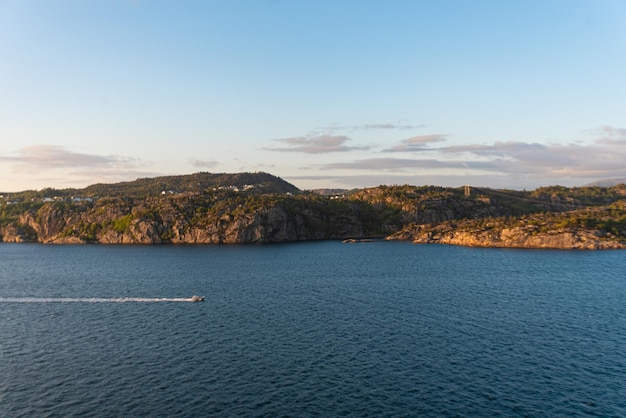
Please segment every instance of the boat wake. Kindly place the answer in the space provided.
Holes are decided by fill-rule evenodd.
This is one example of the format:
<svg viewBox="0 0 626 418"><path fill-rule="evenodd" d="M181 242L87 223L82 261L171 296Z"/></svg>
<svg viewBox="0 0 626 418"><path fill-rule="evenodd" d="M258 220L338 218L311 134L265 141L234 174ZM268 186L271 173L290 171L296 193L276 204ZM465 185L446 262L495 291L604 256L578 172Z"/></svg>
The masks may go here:
<svg viewBox="0 0 626 418"><path fill-rule="evenodd" d="M204 301L203 297L200 298L194 295L192 298L156 298L134 297L106 298L70 298L66 297L62 298L56 297L49 298L27 297L0 297L0 303L128 303L132 302L139 303L181 302L195 302Z"/></svg>

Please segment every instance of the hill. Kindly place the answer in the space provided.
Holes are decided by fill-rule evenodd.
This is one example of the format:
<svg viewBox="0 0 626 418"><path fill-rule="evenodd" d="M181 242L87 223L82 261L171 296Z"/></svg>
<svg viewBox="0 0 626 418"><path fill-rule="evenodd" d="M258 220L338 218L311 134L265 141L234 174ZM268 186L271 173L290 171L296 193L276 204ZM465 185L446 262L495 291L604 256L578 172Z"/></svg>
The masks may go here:
<svg viewBox="0 0 626 418"><path fill-rule="evenodd" d="M164 192L173 192L177 193L190 192L199 192L215 188L230 188L234 190L246 190L258 193L300 193L299 189L280 178L264 172L231 174L227 173L214 174L205 172L200 172L191 175L171 176L138 179L134 181L114 184L98 184L87 187L81 191L87 195L98 196L148 197Z"/></svg>
<svg viewBox="0 0 626 418"><path fill-rule="evenodd" d="M590 187L594 186L607 187L615 186L621 184L626 184L626 178L619 178L617 179L604 179L593 182L589 184L585 185L585 187Z"/></svg>
<svg viewBox="0 0 626 418"><path fill-rule="evenodd" d="M144 198L158 195L164 192L171 193L201 192L217 188L226 188L234 190L245 190L252 193L289 193L296 194L301 192L298 188L280 178L264 172L245 173L217 173L200 172L196 174L172 176L165 176L150 178L143 178L132 181L109 184L99 183L80 189L73 188L61 189L46 188L40 191L26 191L14 193L2 193L15 201L23 201L40 198L69 197L75 196L86 197L111 197Z"/></svg>
<svg viewBox="0 0 626 418"><path fill-rule="evenodd" d="M568 188L557 186L541 188L533 191L520 191L474 188L468 196L464 189L429 186L381 186L328 195L301 191L280 178L264 173L217 174L198 173L193 175L161 177L107 185L99 184L82 189L45 190L12 195L0 200L0 241L11 242L137 244L187 243L191 244L226 243L261 243L332 239L384 238L464 245L569 248L621 248L626 246L626 186Z"/></svg>

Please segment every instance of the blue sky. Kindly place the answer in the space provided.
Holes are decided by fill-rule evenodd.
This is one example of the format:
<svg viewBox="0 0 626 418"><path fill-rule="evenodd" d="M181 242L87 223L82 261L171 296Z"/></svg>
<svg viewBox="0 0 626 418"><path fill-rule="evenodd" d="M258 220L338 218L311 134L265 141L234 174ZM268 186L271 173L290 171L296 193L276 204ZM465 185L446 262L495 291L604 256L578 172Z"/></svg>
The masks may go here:
<svg viewBox="0 0 626 418"><path fill-rule="evenodd" d="M302 189L329 187L351 188L391 184L475 185L529 190L544 185L581 185L597 179L626 178L626 2L621 0L461 1L312 1L284 0L174 1L0 0L0 191L71 187L201 171L218 172L265 171L286 179Z"/></svg>

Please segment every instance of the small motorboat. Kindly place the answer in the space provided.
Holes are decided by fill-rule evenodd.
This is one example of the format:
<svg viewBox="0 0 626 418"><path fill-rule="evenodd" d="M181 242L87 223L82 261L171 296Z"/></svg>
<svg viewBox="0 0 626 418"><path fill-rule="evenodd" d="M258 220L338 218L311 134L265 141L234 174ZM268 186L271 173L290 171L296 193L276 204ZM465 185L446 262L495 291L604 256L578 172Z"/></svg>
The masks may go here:
<svg viewBox="0 0 626 418"><path fill-rule="evenodd" d="M191 298L191 302L203 302L205 298L206 297L202 296L193 295Z"/></svg>

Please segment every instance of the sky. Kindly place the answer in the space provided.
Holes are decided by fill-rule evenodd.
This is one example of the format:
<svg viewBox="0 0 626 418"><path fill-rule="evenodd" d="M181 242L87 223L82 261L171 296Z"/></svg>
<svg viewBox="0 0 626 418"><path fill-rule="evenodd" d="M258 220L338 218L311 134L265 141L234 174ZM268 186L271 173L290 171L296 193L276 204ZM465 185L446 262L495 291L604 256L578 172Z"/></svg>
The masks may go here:
<svg viewBox="0 0 626 418"><path fill-rule="evenodd" d="M280 177L302 189L353 188L398 184L456 186L465 185L528 190L547 185L580 186L596 180L626 177L626 2L622 0L471 0L357 0L205 0L199 1L97 0L0 0L0 192L74 187L133 180L139 178L202 172L227 173L264 171Z"/></svg>

